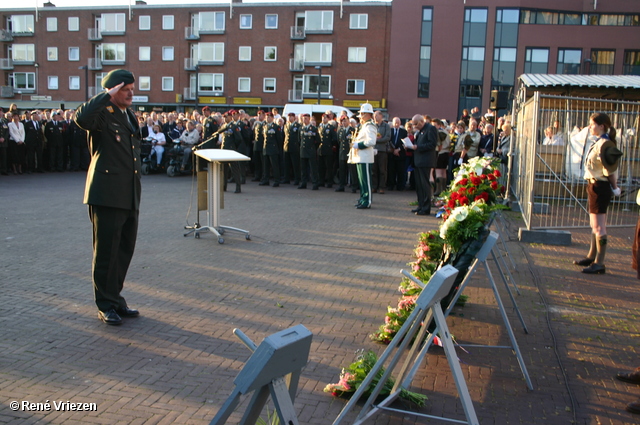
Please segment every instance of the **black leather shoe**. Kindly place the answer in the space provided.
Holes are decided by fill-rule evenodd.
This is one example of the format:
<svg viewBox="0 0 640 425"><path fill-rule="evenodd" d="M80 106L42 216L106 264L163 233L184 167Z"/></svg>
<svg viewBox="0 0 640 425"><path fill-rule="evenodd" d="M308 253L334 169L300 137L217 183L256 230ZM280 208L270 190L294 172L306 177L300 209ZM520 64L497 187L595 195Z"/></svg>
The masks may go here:
<svg viewBox="0 0 640 425"><path fill-rule="evenodd" d="M139 311L136 309L131 309L127 307L124 308L116 309L116 313L121 317L135 317L139 316Z"/></svg>
<svg viewBox="0 0 640 425"><path fill-rule="evenodd" d="M274 183L272 187L279 187L280 184L278 183Z"/></svg>
<svg viewBox="0 0 640 425"><path fill-rule="evenodd" d="M587 258L583 258L585 259L577 260L573 261L573 264L581 266L590 266L594 261L594 259Z"/></svg>
<svg viewBox="0 0 640 425"><path fill-rule="evenodd" d="M357 189L356 188L352 188L351 191L352 193L356 193Z"/></svg>
<svg viewBox="0 0 640 425"><path fill-rule="evenodd" d="M234 192L234 193L239 194L237 193L241 193L241 189L240 188L236 188Z"/></svg>
<svg viewBox="0 0 640 425"><path fill-rule="evenodd" d="M298 189L306 189L307 187L307 185L306 184L302 184L298 186Z"/></svg>
<svg viewBox="0 0 640 425"><path fill-rule="evenodd" d="M417 207L416 209L412 209L411 211L412 213L416 213L420 211Z"/></svg>
<svg viewBox="0 0 640 425"><path fill-rule="evenodd" d="M621 381L640 385L640 367L633 370L635 371L629 372L621 372L617 373L616 378Z"/></svg>
<svg viewBox="0 0 640 425"><path fill-rule="evenodd" d="M605 266L596 263L592 263L589 267L583 269L581 273L592 274L604 274L606 270Z"/></svg>
<svg viewBox="0 0 640 425"><path fill-rule="evenodd" d="M428 211L418 211L414 213L417 215L422 216L430 215Z"/></svg>
<svg viewBox="0 0 640 425"><path fill-rule="evenodd" d="M316 185L315 184L312 188L312 190L319 190L319 187Z"/></svg>
<svg viewBox="0 0 640 425"><path fill-rule="evenodd" d="M100 320L101 320L108 325L119 325L123 322L122 321L121 317L120 317L113 308L105 312L101 311L98 312L98 316Z"/></svg>
<svg viewBox="0 0 640 425"><path fill-rule="evenodd" d="M344 187L339 187L334 191L337 192L343 192L345 191Z"/></svg>
<svg viewBox="0 0 640 425"><path fill-rule="evenodd" d="M260 181L259 186L268 186L269 184L269 182L261 182Z"/></svg>
<svg viewBox="0 0 640 425"><path fill-rule="evenodd" d="M362 204L357 206L356 205L356 209L370 209L370 206L369 206Z"/></svg>

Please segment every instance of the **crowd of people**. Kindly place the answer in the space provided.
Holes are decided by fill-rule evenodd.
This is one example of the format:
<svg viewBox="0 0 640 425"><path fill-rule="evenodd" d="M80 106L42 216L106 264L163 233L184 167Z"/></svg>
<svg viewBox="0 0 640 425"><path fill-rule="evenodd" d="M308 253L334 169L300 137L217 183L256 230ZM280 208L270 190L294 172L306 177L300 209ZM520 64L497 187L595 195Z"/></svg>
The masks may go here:
<svg viewBox="0 0 640 425"><path fill-rule="evenodd" d="M338 192L359 190L356 164L351 161L352 142L361 128L360 116L349 117L344 110L339 116L328 109L316 123L316 118L308 114L281 116L277 108L267 111L260 109L254 117L241 109L214 113L206 106L188 113L166 112L136 112L142 138L151 143L156 165L161 167L172 147L180 145L182 153L181 169L188 169L193 157L192 150L199 148L214 148L233 149L252 158L248 166L240 163L228 166L228 181L236 184L236 193L240 193L248 175L261 185L278 187L282 184L294 184L300 189L333 188ZM74 121L75 110L39 110L19 112L13 104L8 112L0 111L0 171L1 175L14 174L88 170L89 164L86 131L80 129ZM433 126L437 132L434 163L427 162L428 175L421 178L429 187L428 201L446 188L457 166L475 156L497 156L506 162L511 136L511 123L503 117L496 119L492 110L481 116L475 107L470 114L465 110L459 120L450 121L423 115L424 125ZM416 119L402 120L398 117L386 120L383 111L372 112L372 122L377 130L370 173L371 193L383 194L388 191L418 190L416 183L417 170L415 163L416 143L422 127L416 129ZM425 215L431 211L426 206L415 214Z"/></svg>

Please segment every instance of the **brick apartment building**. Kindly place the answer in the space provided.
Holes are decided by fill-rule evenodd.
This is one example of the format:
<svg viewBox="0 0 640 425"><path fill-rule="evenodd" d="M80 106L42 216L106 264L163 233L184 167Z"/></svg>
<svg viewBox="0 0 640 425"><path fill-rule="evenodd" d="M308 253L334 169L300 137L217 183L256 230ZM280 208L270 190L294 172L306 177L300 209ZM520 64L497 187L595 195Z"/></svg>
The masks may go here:
<svg viewBox="0 0 640 425"><path fill-rule="evenodd" d="M409 117L416 113L424 113L449 119L459 117L463 109L480 108L483 113L490 105L490 91L497 88L512 94L516 79L523 73L576 74L640 75L640 2L625 0L417 0L407 1L397 0L392 2L391 45L389 67L388 111L392 116Z"/></svg>
<svg viewBox="0 0 640 425"><path fill-rule="evenodd" d="M389 2L353 3L348 1L292 4L244 3L234 0L227 4L154 6L138 0L133 6L96 6L59 8L49 2L42 8L1 9L0 52L0 107L15 103L21 108L73 108L100 90L101 79L112 69L123 68L131 70L137 77L134 107L139 110L187 110L208 105L213 109L272 107L297 102L331 104L357 109L366 100L378 107L386 107L391 8Z"/></svg>

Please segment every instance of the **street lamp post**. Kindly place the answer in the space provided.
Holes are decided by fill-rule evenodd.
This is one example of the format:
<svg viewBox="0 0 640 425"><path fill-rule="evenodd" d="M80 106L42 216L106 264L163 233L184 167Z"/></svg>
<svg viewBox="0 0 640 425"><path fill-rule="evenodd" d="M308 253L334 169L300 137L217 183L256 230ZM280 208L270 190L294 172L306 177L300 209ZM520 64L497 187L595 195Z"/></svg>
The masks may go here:
<svg viewBox="0 0 640 425"><path fill-rule="evenodd" d="M196 75L195 88L195 109L197 112L197 110L199 106L198 89L199 87L199 65L196 65L195 68Z"/></svg>
<svg viewBox="0 0 640 425"><path fill-rule="evenodd" d="M88 65L83 65L85 66L81 66L77 69L84 69L85 71L85 100L89 100L89 90L88 71Z"/></svg>
<svg viewBox="0 0 640 425"><path fill-rule="evenodd" d="M321 103L321 92L320 85L321 87L322 67L320 66L315 66L315 70L316 68L318 71L317 93L318 98L317 99L317 104L320 105Z"/></svg>

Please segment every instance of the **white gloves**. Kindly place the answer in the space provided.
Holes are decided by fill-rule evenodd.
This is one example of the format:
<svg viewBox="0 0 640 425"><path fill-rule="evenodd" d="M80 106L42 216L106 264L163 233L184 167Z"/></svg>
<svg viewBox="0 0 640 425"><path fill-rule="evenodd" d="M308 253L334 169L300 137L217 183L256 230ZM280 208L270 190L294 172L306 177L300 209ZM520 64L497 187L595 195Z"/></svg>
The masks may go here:
<svg viewBox="0 0 640 425"><path fill-rule="evenodd" d="M463 158L459 158L458 163L457 161L458 165L462 165L463 163Z"/></svg>
<svg viewBox="0 0 640 425"><path fill-rule="evenodd" d="M621 195L621 189L618 187L614 189L612 189L612 194L617 197Z"/></svg>
<svg viewBox="0 0 640 425"><path fill-rule="evenodd" d="M359 149L358 144L359 143L354 143L352 146L352 148L356 150Z"/></svg>

